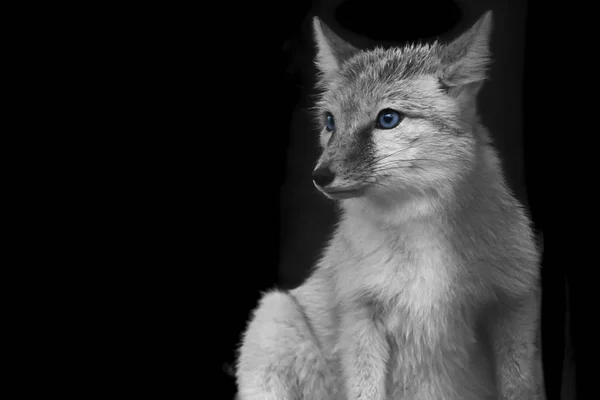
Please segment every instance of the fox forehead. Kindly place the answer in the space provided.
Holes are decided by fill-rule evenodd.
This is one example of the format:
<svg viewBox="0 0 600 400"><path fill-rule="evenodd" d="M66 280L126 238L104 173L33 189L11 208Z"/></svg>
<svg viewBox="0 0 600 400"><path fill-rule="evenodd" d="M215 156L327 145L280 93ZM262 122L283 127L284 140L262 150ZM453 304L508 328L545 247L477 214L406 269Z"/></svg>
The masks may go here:
<svg viewBox="0 0 600 400"><path fill-rule="evenodd" d="M410 47L402 49L385 49L377 48L373 50L360 52L343 64L339 73L322 95L318 106L323 111L335 111L346 116L361 113L376 113L378 107L393 106L400 107L405 114L416 113L431 108L438 99L440 89L434 76L438 63L430 46Z"/></svg>
<svg viewBox="0 0 600 400"><path fill-rule="evenodd" d="M318 107L321 114L329 112L335 116L337 123L344 121L368 119L374 119L381 110L390 108L400 112L406 117L419 118L427 118L436 115L440 116L446 113L453 105L441 95L441 90L435 78L431 76L423 76L421 77L397 82L392 85L374 83L370 85L363 84L359 81L350 82L326 93L322 97Z"/></svg>
<svg viewBox="0 0 600 400"><path fill-rule="evenodd" d="M386 49L379 47L369 50L359 52L342 65L340 72L341 76L353 80L358 78L375 80L385 82L395 81L408 79L425 74L433 74L439 65L439 60L437 56L437 42L432 45L406 46L402 48L396 48Z"/></svg>

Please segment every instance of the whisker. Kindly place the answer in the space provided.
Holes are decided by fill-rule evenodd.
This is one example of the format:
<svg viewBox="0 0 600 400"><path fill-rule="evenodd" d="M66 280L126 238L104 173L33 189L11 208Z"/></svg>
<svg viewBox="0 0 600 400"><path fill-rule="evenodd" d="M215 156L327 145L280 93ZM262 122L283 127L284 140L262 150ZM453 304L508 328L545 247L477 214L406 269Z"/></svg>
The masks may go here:
<svg viewBox="0 0 600 400"><path fill-rule="evenodd" d="M413 163L402 163L398 162L396 163L378 166L374 168L368 169L368 172L373 173L380 173L378 172L400 169L415 168L423 170L424 168L421 166L417 164Z"/></svg>
<svg viewBox="0 0 600 400"><path fill-rule="evenodd" d="M378 163L378 162L390 157L398 153L406 150L412 148L410 147L414 146L414 143L410 143L410 144L389 154L382 156L381 156L370 161L370 164Z"/></svg>

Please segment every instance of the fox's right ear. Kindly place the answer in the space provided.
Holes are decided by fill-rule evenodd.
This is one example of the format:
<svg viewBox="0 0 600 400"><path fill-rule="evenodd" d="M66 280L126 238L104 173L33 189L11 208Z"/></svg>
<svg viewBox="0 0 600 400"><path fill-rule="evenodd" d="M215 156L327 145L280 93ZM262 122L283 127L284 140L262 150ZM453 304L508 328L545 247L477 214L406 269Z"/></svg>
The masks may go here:
<svg viewBox="0 0 600 400"><path fill-rule="evenodd" d="M490 54L489 45L492 28L492 11L486 11L473 26L448 45L442 47L438 55L441 63L441 69L439 79L441 84L451 93L462 93L465 89L469 89L472 94L476 93L483 82L486 78L486 72L490 59Z"/></svg>
<svg viewBox="0 0 600 400"><path fill-rule="evenodd" d="M348 59L359 50L342 39L337 35L317 17L313 17L313 23L314 39L316 43L317 51L315 63L320 73L319 83L322 85L335 75L344 61Z"/></svg>

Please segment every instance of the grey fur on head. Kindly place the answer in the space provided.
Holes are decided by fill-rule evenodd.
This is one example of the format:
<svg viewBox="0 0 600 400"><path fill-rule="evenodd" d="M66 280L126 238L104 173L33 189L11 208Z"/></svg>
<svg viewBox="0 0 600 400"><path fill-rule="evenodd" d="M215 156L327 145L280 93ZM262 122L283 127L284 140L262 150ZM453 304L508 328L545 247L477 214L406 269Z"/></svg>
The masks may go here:
<svg viewBox="0 0 600 400"><path fill-rule="evenodd" d="M346 71L359 71L368 65L373 66L378 61L385 59L388 64L380 70L381 76L404 79L421 74L430 74L438 76L451 87L485 79L485 71L489 58L489 38L492 28L492 11L488 11L467 31L451 43L444 45L436 41L430 45L413 45L402 48L394 48L387 50L379 48L369 51L361 51L338 36L317 17L313 18L313 27L317 51L315 62L320 73L319 85L326 86L328 81L337 73L342 73ZM399 71L400 75L393 75Z"/></svg>
<svg viewBox="0 0 600 400"><path fill-rule="evenodd" d="M472 27L450 43L413 44L403 47L360 50L340 38L315 16L313 24L317 52L315 62L319 72L317 84L323 91L315 105L315 120L321 131L320 140L323 151L318 166L326 166L335 173L334 189L358 188L381 199L389 195L396 196L399 189L404 193L429 191L450 199L460 183L477 162L478 144L489 144L489 137L485 131L477 127L476 96L486 76L486 68L490 60L489 43L493 16L489 10ZM402 114L403 120L398 126L387 130L376 129L377 114L386 109L395 110ZM335 120L335 130L331 132L324 129L326 117Z"/></svg>

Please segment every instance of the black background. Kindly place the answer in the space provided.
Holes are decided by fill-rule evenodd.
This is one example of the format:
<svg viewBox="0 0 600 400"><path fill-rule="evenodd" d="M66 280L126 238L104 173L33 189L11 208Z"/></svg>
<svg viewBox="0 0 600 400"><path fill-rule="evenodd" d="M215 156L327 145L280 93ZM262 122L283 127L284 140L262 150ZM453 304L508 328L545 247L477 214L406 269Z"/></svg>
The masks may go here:
<svg viewBox="0 0 600 400"><path fill-rule="evenodd" d="M300 284L318 256L335 220L334 205L314 190L310 175L318 154L316 136L304 111L310 104L314 72L312 61L314 55L310 19L317 14L343 38L361 48L379 44L399 44L414 40L451 39L469 27L488 9L495 11L492 50L494 57L489 80L480 94L480 114L494 137L511 188L530 210L536 231L544 234L542 323L544 370L548 400L557 399L562 388L573 386L573 364L564 356L567 307L573 344L569 351L575 353L581 340L582 290L578 290L577 261L564 262L562 257L572 239L560 228L565 214L561 207L550 207L551 202L566 207L567 196L561 195L568 181L564 167L567 155L557 169L555 138L583 130L572 119L574 105L556 98L575 99L568 83L558 78L577 70L571 58L561 55L580 37L576 31L566 29L570 15L562 8L522 1L430 1L408 2L377 0L315 1L273 5L252 5L246 18L227 29L242 33L232 38L220 33L212 38L221 49L218 57L208 57L206 63L222 63L228 72L218 75L223 87L218 100L225 105L214 118L235 117L237 123L231 129L217 121L216 140L220 147L211 158L210 181L217 182L202 195L218 206L219 221L211 231L209 244L200 251L217 254L227 290L227 301L217 311L227 322L227 327L219 331L224 375L234 363L242 332L263 291L274 287L289 288ZM234 378L227 378L226 398L235 391ZM570 377L563 382L563 366L566 362ZM562 246L556 246L552 232L558 232ZM577 366L584 355L577 351ZM566 296L567 282L569 286L569 308ZM578 383L583 381L578 368Z"/></svg>

